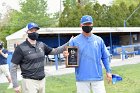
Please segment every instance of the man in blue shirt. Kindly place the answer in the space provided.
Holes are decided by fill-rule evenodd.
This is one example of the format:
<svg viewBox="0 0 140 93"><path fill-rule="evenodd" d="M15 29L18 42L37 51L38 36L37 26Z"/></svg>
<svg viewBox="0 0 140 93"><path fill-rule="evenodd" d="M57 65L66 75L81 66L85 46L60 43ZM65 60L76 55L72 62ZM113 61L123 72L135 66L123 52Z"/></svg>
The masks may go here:
<svg viewBox="0 0 140 93"><path fill-rule="evenodd" d="M4 49L3 45L4 43L0 41L0 74L4 74L6 77L9 83L8 89L12 88L13 84L12 86L12 83L10 75L8 67L9 69L9 67L7 63L8 51L5 49Z"/></svg>
<svg viewBox="0 0 140 93"><path fill-rule="evenodd" d="M102 66L101 62L102 62L106 70L106 75L108 80L111 81L112 77L111 71L109 63L109 53L104 43L104 42L101 37L95 35L91 33L93 24L93 20L91 16L87 15L86 15L81 18L81 22L80 26L82 27L82 33L72 39L69 43L70 46L74 46L78 47L79 51L78 56L79 54L79 66L75 68L76 82L77 89L77 93L91 93L91 88L94 93L106 93L104 84L102 70ZM64 56L68 56L68 52L66 51L63 52Z"/></svg>

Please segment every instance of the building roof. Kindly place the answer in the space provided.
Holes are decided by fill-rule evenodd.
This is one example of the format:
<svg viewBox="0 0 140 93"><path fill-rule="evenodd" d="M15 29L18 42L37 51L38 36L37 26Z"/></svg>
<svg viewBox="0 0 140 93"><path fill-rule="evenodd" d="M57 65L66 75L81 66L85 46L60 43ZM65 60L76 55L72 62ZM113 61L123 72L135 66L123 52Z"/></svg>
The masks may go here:
<svg viewBox="0 0 140 93"><path fill-rule="evenodd" d="M38 32L40 34L64 34L77 33L81 33L81 30L83 30L79 27L65 27L61 28L40 28ZM113 32L111 33L118 32L140 32L140 27L94 27L92 31L94 33L108 33ZM6 40L8 40L22 38L26 35L27 28L24 28L6 37Z"/></svg>
<svg viewBox="0 0 140 93"><path fill-rule="evenodd" d="M16 39L20 38L24 38L22 37L26 34L25 30L26 32L26 28L24 28L20 30L6 37L6 40Z"/></svg>

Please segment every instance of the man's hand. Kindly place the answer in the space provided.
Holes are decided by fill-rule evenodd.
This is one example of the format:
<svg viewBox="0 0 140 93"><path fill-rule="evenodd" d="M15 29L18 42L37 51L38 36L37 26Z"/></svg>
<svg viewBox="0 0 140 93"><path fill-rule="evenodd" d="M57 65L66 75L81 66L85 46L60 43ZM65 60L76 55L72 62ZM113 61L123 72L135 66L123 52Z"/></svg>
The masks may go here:
<svg viewBox="0 0 140 93"><path fill-rule="evenodd" d="M69 55L68 51L63 51L63 56L66 57Z"/></svg>
<svg viewBox="0 0 140 93"><path fill-rule="evenodd" d="M110 73L106 73L106 76L109 84L112 80L112 74Z"/></svg>
<svg viewBox="0 0 140 93"><path fill-rule="evenodd" d="M21 87L19 86L15 88L14 87L15 93L21 93Z"/></svg>
<svg viewBox="0 0 140 93"><path fill-rule="evenodd" d="M74 37L75 36L71 36L70 41L69 39L69 43Z"/></svg>

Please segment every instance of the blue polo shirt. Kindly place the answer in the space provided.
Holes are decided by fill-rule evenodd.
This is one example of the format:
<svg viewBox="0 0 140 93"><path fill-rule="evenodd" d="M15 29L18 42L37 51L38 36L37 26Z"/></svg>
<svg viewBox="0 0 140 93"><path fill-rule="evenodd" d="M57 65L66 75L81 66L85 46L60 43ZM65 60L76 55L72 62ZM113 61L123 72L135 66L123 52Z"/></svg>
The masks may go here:
<svg viewBox="0 0 140 93"><path fill-rule="evenodd" d="M76 80L79 81L88 81L99 80L103 80L102 67L102 65L101 63L102 61L106 70L106 72L110 72L111 70L110 71L109 59L108 61L109 57L109 53L105 45L103 40L100 37L93 34L91 36L87 37L82 34L79 34L79 35L72 39L69 44L70 46L74 46L78 47L79 51L79 55L78 53L79 59L79 67L76 67L75 70Z"/></svg>
<svg viewBox="0 0 140 93"><path fill-rule="evenodd" d="M7 58L6 58L0 54L0 65L8 64L7 63ZM4 54L8 54L8 51L6 49L2 49L2 51Z"/></svg>

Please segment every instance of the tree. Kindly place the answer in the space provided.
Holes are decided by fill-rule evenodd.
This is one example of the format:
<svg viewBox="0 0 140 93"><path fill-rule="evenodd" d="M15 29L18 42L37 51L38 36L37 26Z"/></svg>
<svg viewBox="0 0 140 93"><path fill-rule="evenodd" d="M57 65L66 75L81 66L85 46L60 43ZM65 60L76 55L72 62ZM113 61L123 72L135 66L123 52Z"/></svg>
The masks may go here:
<svg viewBox="0 0 140 93"><path fill-rule="evenodd" d="M9 10L5 15L3 19L0 20L0 41L6 42L6 41L5 38L6 36L10 34L10 32L9 23L8 25L10 18L10 13L14 10ZM5 47L6 45L6 44L5 42Z"/></svg>
<svg viewBox="0 0 140 93"><path fill-rule="evenodd" d="M140 25L140 19L139 21L140 17L140 5L136 6L136 7L132 4L133 5L129 6L129 12L127 18L138 8L138 9L129 19L126 23L127 23L127 26L134 27L139 27Z"/></svg>
<svg viewBox="0 0 140 93"><path fill-rule="evenodd" d="M14 11L10 14L10 18L9 25L11 29L11 33L12 33L20 29L21 29L26 26L26 24L30 22L34 22L38 24L40 25L38 26L45 27L51 25L47 23L47 19L48 20L50 19L46 11L47 11L47 1L41 0L27 0L25 1L24 1L20 3L21 9L21 11L20 12L16 11Z"/></svg>
<svg viewBox="0 0 140 93"><path fill-rule="evenodd" d="M103 11L103 10L102 6L98 3L97 2L94 6L93 4L93 8L94 12L93 10L94 15L93 16L95 19L94 23L95 22L94 26L96 26L101 27L102 25Z"/></svg>
<svg viewBox="0 0 140 93"><path fill-rule="evenodd" d="M138 6L136 5L140 4L140 0L114 0L113 4L118 5L120 5L120 3L124 2L127 6L128 7L132 5L133 3L134 6Z"/></svg>
<svg viewBox="0 0 140 93"><path fill-rule="evenodd" d="M47 1L45 0L27 0L25 1L24 1L20 3L21 9L20 11L12 10L9 12L8 13L8 21L6 21L6 25L3 25L1 29L2 29L1 39L5 39L6 36L15 32L20 29L24 28L25 27L27 23L31 22L35 22L36 23L40 25L38 26L45 27L52 25L50 23L51 18L50 20L48 13L47 15Z"/></svg>
<svg viewBox="0 0 140 93"><path fill-rule="evenodd" d="M74 25L72 24L76 22L73 21L73 18L76 18L72 16L76 16L74 15L74 11L76 7L77 6L73 6L70 1L71 0L67 0L65 1L64 2L64 9L62 13L60 18L59 19L59 26L62 27L70 27Z"/></svg>
<svg viewBox="0 0 140 93"><path fill-rule="evenodd" d="M46 19L47 20L49 20L49 18L46 12L47 10L47 1L43 0L27 0L21 3L21 5L22 9L21 7L21 15L19 16L20 18L18 19L20 19L24 22L22 23L23 25L28 23L29 22L35 22L39 24L41 26L48 26L47 23ZM25 20L22 20L23 19Z"/></svg>
<svg viewBox="0 0 140 93"><path fill-rule="evenodd" d="M114 4L110 6L104 5L106 4L101 5L97 2L95 2L96 0L92 3L93 2L87 2L83 5L82 5L78 3L77 2L76 6L72 6L70 2L70 0L66 0L66 2L64 4L64 11L63 11L59 20L59 26L62 27L79 27L80 18L84 15L91 15L93 17L94 21L94 26L99 27L123 27L124 21L138 6L133 5L133 4L128 7L126 3L124 2L122 2L118 4ZM127 21L127 26L139 26L140 24L139 16L140 12L140 8L133 16L134 17ZM87 0L80 0L80 2L85 1Z"/></svg>
<svg viewBox="0 0 140 93"><path fill-rule="evenodd" d="M129 11L125 3L123 2L118 5L115 5L115 4L110 7L109 8L107 15L108 13L108 19L107 19L109 23L109 25L107 26L114 27L123 27L123 24L124 20L129 12Z"/></svg>
<svg viewBox="0 0 140 93"><path fill-rule="evenodd" d="M19 11L15 11L15 10L10 13L10 20L8 24L8 26L9 26L11 30L10 33L12 33L20 29L21 29L26 26L26 24L30 22L34 22L38 24L40 25L38 26L45 27L46 27L50 25L50 24L46 22L50 19L47 13L47 1L43 0L27 0L20 3L21 9L20 13Z"/></svg>
<svg viewBox="0 0 140 93"><path fill-rule="evenodd" d="M88 3L87 5L81 6L82 5L78 3L74 6L69 3L68 0L65 1L67 2L64 2L64 11L63 11L59 20L59 26L62 27L79 27L81 17L84 15L85 15L89 14L90 16L90 14L93 15L92 9L93 11L92 7L92 3Z"/></svg>

